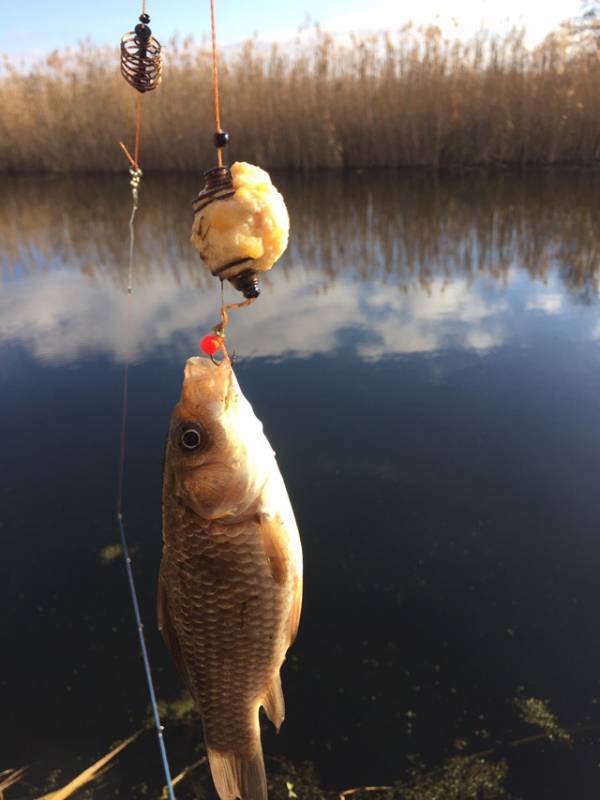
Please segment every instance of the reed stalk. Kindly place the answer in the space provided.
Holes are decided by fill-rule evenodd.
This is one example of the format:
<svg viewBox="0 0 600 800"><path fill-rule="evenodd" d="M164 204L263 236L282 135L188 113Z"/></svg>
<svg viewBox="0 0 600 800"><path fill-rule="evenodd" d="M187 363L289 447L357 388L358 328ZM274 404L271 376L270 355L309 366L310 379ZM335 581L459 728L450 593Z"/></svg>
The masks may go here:
<svg viewBox="0 0 600 800"><path fill-rule="evenodd" d="M306 170L315 168L422 165L433 167L462 167L498 164L591 164L600 158L600 63L594 41L578 35L575 27L564 27L533 50L526 46L523 31L515 30L502 37L481 34L466 43L445 38L437 27L416 29L408 25L399 31L369 36L353 36L344 42L317 29L310 39L266 48L253 39L221 56L222 117L233 141L226 156L266 166ZM94 172L123 170L124 163L116 142L132 139L134 92L119 76L117 51L84 42L77 49L53 53L25 72L5 57L0 77L0 171ZM163 86L144 98L142 164L145 170L201 171L214 163L209 51L205 44L176 38L167 44Z"/></svg>

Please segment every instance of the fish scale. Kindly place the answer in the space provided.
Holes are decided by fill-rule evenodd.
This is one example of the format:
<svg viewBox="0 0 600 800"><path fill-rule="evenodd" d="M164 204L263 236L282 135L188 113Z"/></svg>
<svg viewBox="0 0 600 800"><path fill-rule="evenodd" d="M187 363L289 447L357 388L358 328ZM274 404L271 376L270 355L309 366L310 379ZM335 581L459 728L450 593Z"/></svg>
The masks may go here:
<svg viewBox="0 0 600 800"><path fill-rule="evenodd" d="M266 800L266 784L258 718L260 704L277 727L283 722L284 709L278 672L297 628L300 613L302 564L300 542L293 514L274 455L250 406L241 393L229 362L220 366L196 358L188 361L182 396L174 412L166 451L163 496L163 554L159 582L159 625L201 716L211 771L221 800ZM198 431L198 453L185 451L181 431Z"/></svg>
<svg viewBox="0 0 600 800"><path fill-rule="evenodd" d="M272 581L256 523L250 523L242 532L232 531L232 535L212 534L210 529L192 528L192 535L185 538L185 554L176 550L171 554L168 540L162 568L165 581L172 588L169 598L170 617L190 674L190 690L202 716L207 746L252 754L256 739L256 709L274 676L273 664L282 649L287 649L287 627L281 623L289 613L290 597ZM232 539L237 551L232 562Z"/></svg>

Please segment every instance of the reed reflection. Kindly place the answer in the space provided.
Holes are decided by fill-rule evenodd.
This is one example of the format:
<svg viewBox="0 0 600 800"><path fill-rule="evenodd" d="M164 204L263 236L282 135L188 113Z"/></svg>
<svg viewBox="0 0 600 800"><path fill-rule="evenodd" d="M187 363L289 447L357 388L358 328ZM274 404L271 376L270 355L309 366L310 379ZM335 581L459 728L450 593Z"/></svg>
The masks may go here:
<svg viewBox="0 0 600 800"><path fill-rule="evenodd" d="M476 173L442 178L428 173L371 171L361 173L275 176L288 202L292 223L291 246L273 275L266 275L264 296L254 307L251 320L240 314L233 330L249 355L307 354L335 349L350 326L362 331L356 353L368 359L391 353L431 351L445 346L486 349L504 342L511 312L562 314L567 296L579 304L596 303L600 281L600 239L594 218L600 191L600 179L591 173L554 171L527 175ZM112 177L54 178L3 178L0 189L0 261L2 273L0 340L24 339L40 357L72 359L85 348L105 350L119 358L130 202L127 180ZM178 335L212 323L218 303L218 290L189 243L191 213L189 202L200 181L195 177L149 175L144 181L136 231L137 357L147 348L170 342ZM265 344L266 329L273 335Z"/></svg>
<svg viewBox="0 0 600 800"><path fill-rule="evenodd" d="M557 265L566 288L588 298L598 291L600 239L594 215L600 199L600 177L591 172L549 171L520 176L510 173L490 176L480 172L443 178L429 173L364 170L345 174L325 173L302 176L279 174L276 179L286 196L293 224L290 252L282 264L282 271L295 269L300 264L321 270L327 287L342 273L365 279L392 280L405 287L429 287L433 275L464 275L468 280L485 275L503 282L511 265L522 267L534 278L545 278L551 265ZM88 275L107 274L122 284L130 198L125 177L13 178L4 176L0 182L0 255L4 275L20 267L28 272L60 262L77 267ZM201 181L200 176L154 175L145 178L137 230L138 268L142 277L156 271L172 273L178 281L191 278L201 287L210 283L189 242L191 212L189 202Z"/></svg>

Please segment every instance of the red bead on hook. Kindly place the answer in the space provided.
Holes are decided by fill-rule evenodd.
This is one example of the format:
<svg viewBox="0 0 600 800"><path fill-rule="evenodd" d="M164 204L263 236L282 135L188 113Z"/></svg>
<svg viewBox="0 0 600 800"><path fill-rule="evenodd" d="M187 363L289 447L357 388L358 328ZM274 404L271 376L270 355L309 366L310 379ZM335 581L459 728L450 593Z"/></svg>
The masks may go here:
<svg viewBox="0 0 600 800"><path fill-rule="evenodd" d="M222 348L223 343L221 338L213 334L204 336L199 344L201 351L210 356L214 355L218 350Z"/></svg>
<svg viewBox="0 0 600 800"><path fill-rule="evenodd" d="M214 364L218 364L214 358L215 353L224 348L224 342L222 337L215 334L210 334L203 337L200 341L199 345L201 351L210 357Z"/></svg>

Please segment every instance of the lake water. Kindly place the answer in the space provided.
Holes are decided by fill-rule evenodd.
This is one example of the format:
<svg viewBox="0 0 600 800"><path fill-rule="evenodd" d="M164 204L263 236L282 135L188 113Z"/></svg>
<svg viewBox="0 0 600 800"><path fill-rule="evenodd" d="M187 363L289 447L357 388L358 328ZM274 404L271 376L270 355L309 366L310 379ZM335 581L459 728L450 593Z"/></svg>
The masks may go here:
<svg viewBox="0 0 600 800"><path fill-rule="evenodd" d="M283 670L288 717L278 738L264 728L264 752L296 763L312 762L324 789L391 783L421 762L426 772L460 755L483 752L490 762L507 761L506 791L516 798L597 798L600 788L600 491L600 233L600 175L566 171L453 176L369 171L347 174L275 175L293 219L290 247L253 307L233 313L229 330L241 383L278 455L303 538L306 576L302 629ZM0 770L30 764L29 782L41 789L62 784L144 723L148 700L122 561L101 557L118 538L114 511L126 311L129 187L125 177L3 178L0 182L0 444L0 609ZM155 625L155 586L161 547L160 502L163 445L171 409L179 394L184 361L218 319L219 289L190 246L190 200L201 186L201 178L151 175L144 178L137 227L130 407L124 511L158 695L173 700L183 689ZM96 796L157 797L162 783L155 737L145 732L106 775ZM176 773L199 756L201 729L167 722L166 741ZM572 738L571 746L524 719L539 699ZM208 782L181 782L177 797L190 798ZM27 785L6 798L34 796Z"/></svg>

